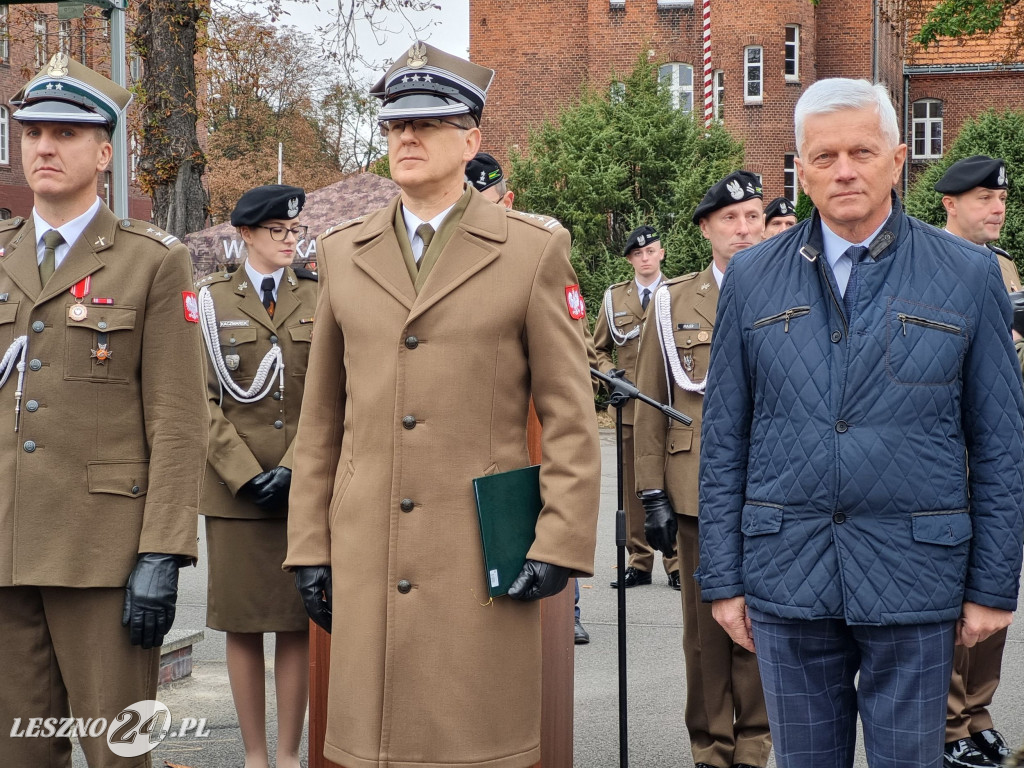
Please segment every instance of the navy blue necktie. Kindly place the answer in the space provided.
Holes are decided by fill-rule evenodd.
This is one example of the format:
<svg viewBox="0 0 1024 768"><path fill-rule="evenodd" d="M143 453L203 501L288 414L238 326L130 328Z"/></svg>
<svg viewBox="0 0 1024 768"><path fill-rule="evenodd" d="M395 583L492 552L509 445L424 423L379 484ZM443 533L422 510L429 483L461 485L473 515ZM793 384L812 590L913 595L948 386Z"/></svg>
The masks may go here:
<svg viewBox="0 0 1024 768"><path fill-rule="evenodd" d="M860 264L863 259L868 253L869 249L863 246L851 246L842 254L851 258L851 269L848 281L843 295L844 303L844 311L848 321L852 319L852 315L853 309L856 303L859 284L859 270Z"/></svg>
<svg viewBox="0 0 1024 768"><path fill-rule="evenodd" d="M642 297L641 301L642 309L646 311L651 296L651 292L649 288L645 288L642 293Z"/></svg>

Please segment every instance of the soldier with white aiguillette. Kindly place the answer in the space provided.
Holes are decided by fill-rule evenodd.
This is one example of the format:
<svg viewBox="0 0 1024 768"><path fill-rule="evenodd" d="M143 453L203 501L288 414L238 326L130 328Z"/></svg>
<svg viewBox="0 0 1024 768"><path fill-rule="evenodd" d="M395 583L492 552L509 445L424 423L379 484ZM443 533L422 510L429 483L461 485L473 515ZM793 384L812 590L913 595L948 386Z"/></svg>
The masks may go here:
<svg viewBox="0 0 1024 768"><path fill-rule="evenodd" d="M174 619L179 567L196 562L197 520L209 425L202 366L202 348L189 252L177 239L142 221L117 218L97 197L97 174L106 170L112 155L110 136L131 98L128 91L60 53L11 100L21 131L22 163L35 200L32 216L0 222L0 474L0 667L0 761L9 766L66 768L72 764L69 738L12 738L14 718L105 718L109 724L128 706L156 698L160 646ZM90 768L149 766L149 755L118 756L103 734L78 736Z"/></svg>

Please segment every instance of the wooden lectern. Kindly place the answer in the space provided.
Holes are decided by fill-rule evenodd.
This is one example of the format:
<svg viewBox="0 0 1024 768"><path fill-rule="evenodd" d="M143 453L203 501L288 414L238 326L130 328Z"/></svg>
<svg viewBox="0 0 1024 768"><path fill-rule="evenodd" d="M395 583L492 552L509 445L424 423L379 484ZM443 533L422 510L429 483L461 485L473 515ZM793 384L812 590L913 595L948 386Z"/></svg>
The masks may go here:
<svg viewBox="0 0 1024 768"><path fill-rule="evenodd" d="M572 768L573 760L574 628L574 591L572 581L559 595L541 601L542 641L542 725L541 746L542 760L533 768ZM309 746L309 768L344 768L322 757L325 736L330 654L330 635L310 621L310 701L308 742ZM541 463L540 425L531 403L528 430L529 455L532 463Z"/></svg>

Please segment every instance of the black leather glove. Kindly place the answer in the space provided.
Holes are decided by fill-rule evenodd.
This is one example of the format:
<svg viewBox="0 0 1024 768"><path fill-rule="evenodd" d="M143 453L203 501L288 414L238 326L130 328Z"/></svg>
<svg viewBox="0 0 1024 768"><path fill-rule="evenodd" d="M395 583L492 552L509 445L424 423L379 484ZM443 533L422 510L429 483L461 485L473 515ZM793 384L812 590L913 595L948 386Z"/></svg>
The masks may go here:
<svg viewBox="0 0 1024 768"><path fill-rule="evenodd" d="M1018 333L1024 336L1024 291L1017 291L1009 294L1013 310L1012 328Z"/></svg>
<svg viewBox="0 0 1024 768"><path fill-rule="evenodd" d="M645 512L645 523L644 528L647 541L650 546L662 552L664 556L671 557L675 554L678 525L675 513L667 496L664 491L659 491L652 493L646 493L641 499Z"/></svg>
<svg viewBox="0 0 1024 768"><path fill-rule="evenodd" d="M295 582L309 618L328 633L332 631L332 572L330 566L299 566L295 568Z"/></svg>
<svg viewBox="0 0 1024 768"><path fill-rule="evenodd" d="M528 559L517 577L508 590L508 596L513 599L525 601L530 601L552 596L559 593L566 586L571 569L565 567Z"/></svg>
<svg viewBox="0 0 1024 768"><path fill-rule="evenodd" d="M174 622L179 568L188 562L188 558L176 555L157 553L142 553L139 557L126 585L122 621L122 625L129 627L130 642L145 649L159 647Z"/></svg>
<svg viewBox="0 0 1024 768"><path fill-rule="evenodd" d="M272 510L285 507L287 503L292 473L289 468L278 466L256 476L239 489L239 493L243 495L251 501L262 508Z"/></svg>

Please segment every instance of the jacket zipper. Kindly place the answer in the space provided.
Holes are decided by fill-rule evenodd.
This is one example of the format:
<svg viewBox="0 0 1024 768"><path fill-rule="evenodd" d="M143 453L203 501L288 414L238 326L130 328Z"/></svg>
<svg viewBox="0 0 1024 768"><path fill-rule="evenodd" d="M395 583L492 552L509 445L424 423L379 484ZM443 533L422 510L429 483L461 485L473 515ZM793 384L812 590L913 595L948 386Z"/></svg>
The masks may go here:
<svg viewBox="0 0 1024 768"><path fill-rule="evenodd" d="M959 326L903 313L898 313L897 318L902 324L903 336L907 336L907 323L921 326L959 335L963 331Z"/></svg>
<svg viewBox="0 0 1024 768"><path fill-rule="evenodd" d="M754 329L783 320L785 321L784 332L788 333L790 320L793 318L803 316L809 314L811 310L810 306L801 306L788 309L783 312L755 321L752 327Z"/></svg>

